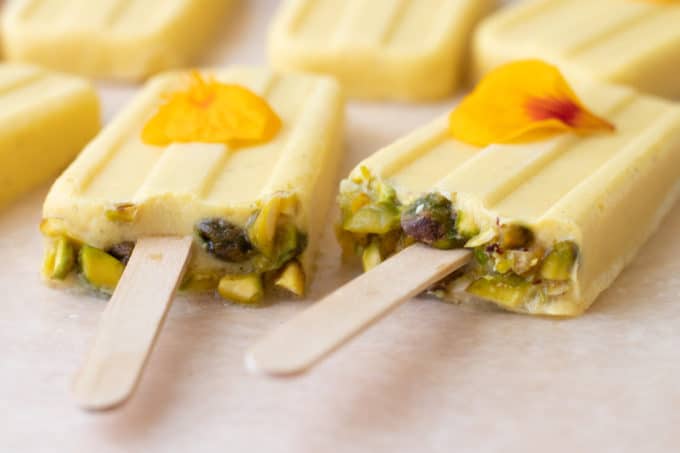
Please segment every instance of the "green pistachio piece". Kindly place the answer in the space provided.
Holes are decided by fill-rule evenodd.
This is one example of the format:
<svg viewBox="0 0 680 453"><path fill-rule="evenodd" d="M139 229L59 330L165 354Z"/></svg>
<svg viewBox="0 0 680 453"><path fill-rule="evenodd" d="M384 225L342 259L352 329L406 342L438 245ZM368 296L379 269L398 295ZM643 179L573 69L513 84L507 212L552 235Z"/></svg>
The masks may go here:
<svg viewBox="0 0 680 453"><path fill-rule="evenodd" d="M138 209L137 205L130 203L121 203L116 205L111 209L106 210L105 214L108 220L115 222L129 223L134 221L136 217Z"/></svg>
<svg viewBox="0 0 680 453"><path fill-rule="evenodd" d="M362 263L364 271L367 272L378 265L383 261L383 257L381 255L379 241L373 240L369 245L364 248L362 255Z"/></svg>
<svg viewBox="0 0 680 453"><path fill-rule="evenodd" d="M180 288L183 291L204 292L213 291L217 289L220 279L220 278L217 274L208 272L190 272L184 279Z"/></svg>
<svg viewBox="0 0 680 453"><path fill-rule="evenodd" d="M240 227L229 222L222 218L211 218L200 221L195 227L195 232L207 252L219 259L224 261L238 263L248 260L253 254L254 250L244 230Z"/></svg>
<svg viewBox="0 0 680 453"><path fill-rule="evenodd" d="M344 229L353 233L374 234L385 234L399 227L400 223L400 210L394 203L388 202L379 202L365 205L360 208L350 217L346 219L343 224Z"/></svg>
<svg viewBox="0 0 680 453"><path fill-rule="evenodd" d="M219 282L218 289L219 294L224 298L238 303L247 304L257 304L262 300L264 293L261 275L256 274L249 274L245 275L227 275L221 278Z"/></svg>
<svg viewBox="0 0 680 453"><path fill-rule="evenodd" d="M47 252L43 269L44 274L51 279L64 280L75 266L75 252L74 247L70 240L64 236L57 238Z"/></svg>
<svg viewBox="0 0 680 453"><path fill-rule="evenodd" d="M286 264L283 270L274 283L277 287L282 288L297 296L303 296L305 292L305 275L301 265L297 260L292 260Z"/></svg>
<svg viewBox="0 0 680 453"><path fill-rule="evenodd" d="M564 241L556 244L546 257L541 265L540 276L546 280L565 281L571 278L573 268L576 262L578 253L576 245L570 241Z"/></svg>
<svg viewBox="0 0 680 453"><path fill-rule="evenodd" d="M451 201L439 193L430 193L416 200L405 209L401 219L401 226L405 233L418 241L440 249L450 249L460 247L465 243L456 228L457 214L452 205Z"/></svg>
<svg viewBox="0 0 680 453"><path fill-rule="evenodd" d="M477 225L472 215L464 213L463 211L458 211L456 221L456 229L460 235L464 238L469 239L476 236L480 233L480 229Z"/></svg>
<svg viewBox="0 0 680 453"><path fill-rule="evenodd" d="M106 292L112 292L115 288L123 273L124 269L124 265L117 259L102 250L86 245L81 248L79 255L79 259L82 275L87 282L96 288Z"/></svg>
<svg viewBox="0 0 680 453"><path fill-rule="evenodd" d="M531 290L531 283L518 276L511 274L505 275L495 275L485 276L476 280L469 285L466 291L469 293L494 302L502 306L514 309L520 307L525 301Z"/></svg>

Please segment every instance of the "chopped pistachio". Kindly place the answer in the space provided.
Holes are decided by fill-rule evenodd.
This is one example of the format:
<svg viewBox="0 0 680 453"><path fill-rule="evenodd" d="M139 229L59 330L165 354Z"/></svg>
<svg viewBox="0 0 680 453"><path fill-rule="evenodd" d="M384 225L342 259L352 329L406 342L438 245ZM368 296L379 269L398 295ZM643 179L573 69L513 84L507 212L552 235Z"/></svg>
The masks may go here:
<svg viewBox="0 0 680 453"><path fill-rule="evenodd" d="M275 238L279 225L283 223L292 223L292 219L297 209L297 199L294 195L276 194L263 203L260 209L249 221L246 229L249 240L260 252L266 256L271 257L275 252Z"/></svg>
<svg viewBox="0 0 680 453"><path fill-rule="evenodd" d="M373 203L363 206L350 217L344 220L343 225L344 229L353 233L371 234L384 234L399 227L400 223L400 210L396 205L390 202L380 202L378 203Z"/></svg>
<svg viewBox="0 0 680 453"><path fill-rule="evenodd" d="M456 221L456 228L459 234L463 237L468 239L473 237L479 234L480 230L475 221L472 215L465 213L462 211L458 211Z"/></svg>
<svg viewBox="0 0 680 453"><path fill-rule="evenodd" d="M251 217L246 228L248 239L256 249L266 256L271 256L273 253L274 238L278 219L278 211L274 214L275 209L273 205L276 201L265 206Z"/></svg>
<svg viewBox="0 0 680 453"><path fill-rule="evenodd" d="M192 272L187 274L182 283L180 289L184 291L192 291L199 292L214 291L218 286L220 280L220 276L211 272Z"/></svg>
<svg viewBox="0 0 680 453"><path fill-rule="evenodd" d="M494 263L494 271L501 274L506 274L512 270L513 262L507 255L496 256Z"/></svg>
<svg viewBox="0 0 680 453"><path fill-rule="evenodd" d="M541 277L548 280L565 281L570 279L578 254L576 245L570 241L564 241L556 244L543 261L540 272Z"/></svg>
<svg viewBox="0 0 680 453"><path fill-rule="evenodd" d="M56 249L53 243L51 246L46 249L45 255L43 261L42 270L42 274L47 278L53 278L52 275L54 270L56 253Z"/></svg>
<svg viewBox="0 0 680 453"><path fill-rule="evenodd" d="M303 296L305 291L305 275L301 265L297 260L292 260L286 264L283 270L274 283L276 286L284 289L297 296Z"/></svg>
<svg viewBox="0 0 680 453"><path fill-rule="evenodd" d="M248 274L246 275L226 275L220 279L218 287L218 293L224 298L236 302L244 304L256 304L262 300L264 293L261 275L255 274Z"/></svg>
<svg viewBox="0 0 680 453"><path fill-rule="evenodd" d="M138 209L138 206L132 203L121 203L117 204L111 209L106 210L105 214L108 220L115 222L129 223L134 221L136 217Z"/></svg>
<svg viewBox="0 0 680 453"><path fill-rule="evenodd" d="M463 242L456 229L456 213L450 200L438 193L430 193L416 200L407 207L401 217L401 225L405 233L420 242L442 249L449 249L462 246Z"/></svg>
<svg viewBox="0 0 680 453"><path fill-rule="evenodd" d="M531 284L522 278L513 274L495 275L485 276L476 280L469 285L466 291L472 294L509 308L517 308L524 303L531 289Z"/></svg>
<svg viewBox="0 0 680 453"><path fill-rule="evenodd" d="M364 165L360 166L359 171L360 175L359 176L355 178L357 182L366 181L370 181L374 179L369 169L369 168Z"/></svg>
<svg viewBox="0 0 680 453"><path fill-rule="evenodd" d="M301 237L295 225L291 223L287 223L278 227L275 236L274 249L276 260L280 262L285 262L295 257L301 249L299 248Z"/></svg>
<svg viewBox="0 0 680 453"><path fill-rule="evenodd" d="M242 262L248 260L253 254L253 247L243 229L221 218L209 218L201 221L196 225L195 230L197 235L201 240L203 246L208 253L219 259L230 262Z"/></svg>
<svg viewBox="0 0 680 453"><path fill-rule="evenodd" d="M79 261L83 277L87 282L96 288L108 292L112 292L115 288L123 273L124 269L124 265L115 258L102 250L86 245L81 248L79 255Z"/></svg>
<svg viewBox="0 0 680 453"><path fill-rule="evenodd" d="M368 246L364 248L362 255L362 262L364 271L367 272L381 263L383 259L381 255L379 243L374 239Z"/></svg>
<svg viewBox="0 0 680 453"><path fill-rule="evenodd" d="M75 251L73 245L69 239L62 235L54 241L52 245L48 250L45 259L43 270L45 276L52 279L64 280L75 266Z"/></svg>
<svg viewBox="0 0 680 453"><path fill-rule="evenodd" d="M361 208L371 202L371 198L366 194L361 192L353 196L348 203L348 210L347 215L353 215Z"/></svg>

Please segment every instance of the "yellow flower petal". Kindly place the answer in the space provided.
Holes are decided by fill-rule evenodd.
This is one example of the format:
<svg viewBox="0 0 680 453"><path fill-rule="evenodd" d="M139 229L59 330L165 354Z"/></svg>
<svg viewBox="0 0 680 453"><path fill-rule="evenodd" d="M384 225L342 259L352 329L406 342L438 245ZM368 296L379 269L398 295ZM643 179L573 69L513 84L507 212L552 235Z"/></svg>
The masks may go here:
<svg viewBox="0 0 680 453"><path fill-rule="evenodd" d="M246 88L238 85L221 83L213 79L204 80L198 72L193 71L191 84L186 91L179 91L169 94L166 101L144 127L142 133L142 140L147 144L164 146L173 143L201 142L206 143L223 143L233 148L248 146L267 142L277 134L281 126L281 121L265 100Z"/></svg>
<svg viewBox="0 0 680 453"><path fill-rule="evenodd" d="M498 68L487 75L470 95L466 97L450 115L450 131L455 139L478 146L493 144L528 142L545 139L561 133L572 132L583 134L614 130L614 126L609 122L594 115L582 104L565 79L557 68L539 60L526 60L508 64Z"/></svg>

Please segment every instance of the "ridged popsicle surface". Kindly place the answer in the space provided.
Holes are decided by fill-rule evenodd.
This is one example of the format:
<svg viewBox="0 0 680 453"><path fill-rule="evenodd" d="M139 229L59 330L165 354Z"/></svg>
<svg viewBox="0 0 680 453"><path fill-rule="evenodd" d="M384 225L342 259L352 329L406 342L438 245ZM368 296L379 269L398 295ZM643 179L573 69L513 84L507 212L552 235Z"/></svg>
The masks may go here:
<svg viewBox="0 0 680 453"><path fill-rule="evenodd" d="M54 176L67 165L97 132L100 124L98 99L94 90L88 82L79 78L51 72L32 66L20 64L1 64L0 69L0 180L2 184L0 195L0 206L36 185Z"/></svg>
<svg viewBox="0 0 680 453"><path fill-rule="evenodd" d="M553 314L573 314L586 308L602 290L606 288L652 233L677 198L680 188L680 108L677 104L641 95L628 88L581 83L576 86L577 92L595 112L611 121L616 127L615 133L581 137L570 134L546 141L517 145L494 145L484 148L478 148L455 141L448 133L448 117L442 117L365 160L351 174L360 180L363 166L375 177L395 188L401 202L406 205L425 192L438 191L448 195L458 206L474 215L484 230L499 222L529 225L544 244L566 240L575 241L582 251L578 277L580 297L564 306L552 306Z"/></svg>
<svg viewBox="0 0 680 453"><path fill-rule="evenodd" d="M180 66L188 63L208 44L224 17L232 0L97 0L18 0L9 5L3 17L4 44L7 55L10 59L35 62L57 69L81 73L85 75L108 78L141 78L162 70Z"/></svg>
<svg viewBox="0 0 680 453"><path fill-rule="evenodd" d="M328 0L289 0L283 4L270 32L269 45L270 58L275 68L296 69L333 74L341 80L351 94L360 97L377 97L411 99L441 97L452 91L461 73L469 33L474 25L496 2L492 0L351 0L343 2Z"/></svg>
<svg viewBox="0 0 680 453"><path fill-rule="evenodd" d="M273 140L261 145L233 149L223 144L175 143L168 146L147 145L141 139L142 128L164 99L162 95L184 87L189 81L188 75L181 73L158 76L139 95L88 147L54 185L45 203L44 217L63 219L66 230L84 242L103 249L124 241L134 240L145 235L191 235L197 222L205 218L222 217L242 227L265 199L279 192L294 194L299 202L298 227L309 236L309 251L314 247L326 221L324 215L332 197L332 185L340 154L340 141L343 113L343 99L337 84L330 79L303 75L287 76L249 68L237 68L211 73L218 81L246 86L264 98L282 120L282 128ZM125 204L135 205L137 212L135 222L128 224L107 220L106 211Z"/></svg>
<svg viewBox="0 0 680 453"><path fill-rule="evenodd" d="M546 59L571 72L605 81L624 83L654 94L671 97L680 97L680 88L677 83L677 68L680 62L680 4L668 2L617 0L547 0L529 1L525 0L499 12L485 20L476 32L475 55L476 72L480 75L507 61L530 57Z"/></svg>

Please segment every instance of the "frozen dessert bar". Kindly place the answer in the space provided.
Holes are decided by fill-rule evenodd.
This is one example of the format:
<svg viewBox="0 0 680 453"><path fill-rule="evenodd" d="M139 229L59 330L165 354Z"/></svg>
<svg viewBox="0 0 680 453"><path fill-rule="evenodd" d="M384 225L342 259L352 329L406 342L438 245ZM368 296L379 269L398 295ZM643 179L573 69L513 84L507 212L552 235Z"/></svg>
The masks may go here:
<svg viewBox="0 0 680 453"><path fill-rule="evenodd" d="M525 58L540 58L557 65L566 72L598 80L629 85L643 91L665 97L680 98L677 70L680 64L680 3L676 1L650 0L524 0L508 7L483 21L476 33L474 48L475 73L479 76L507 61Z"/></svg>
<svg viewBox="0 0 680 453"><path fill-rule="evenodd" d="M56 73L23 64L6 63L0 65L0 159L0 206L4 205L23 193L57 175L77 154L97 132L100 126L99 100L92 86L86 81L79 78Z"/></svg>
<svg viewBox="0 0 680 453"><path fill-rule="evenodd" d="M133 102L94 140L55 183L44 204L42 229L49 241L44 271L47 278L56 281L78 274L87 285L106 292L113 291L137 239L150 236L194 236L194 252L182 287L187 290L219 291L226 298L240 302L256 302L262 297L263 285L271 283L301 296L312 272L312 259L327 220L325 216L332 197L335 171L340 157L344 102L338 84L330 78L304 75L282 75L255 68L239 67L201 73L168 73L152 79Z"/></svg>
<svg viewBox="0 0 680 453"><path fill-rule="evenodd" d="M12 60L29 61L60 70L101 78L140 79L166 69L181 67L191 63L215 35L232 0L75 0L66 2L62 0L17 0L6 5L2 20L2 35L6 58Z"/></svg>
<svg viewBox="0 0 680 453"><path fill-rule="evenodd" d="M640 94L632 89L585 82L573 86L580 99L586 99L589 107L614 125L616 130L587 136L570 133L519 144L476 146L452 138L449 117L442 117L378 152L359 164L341 184L342 225L339 236L348 251L361 254L366 268L372 268L387 256L417 240L442 249L465 248L473 251L473 261L431 289L436 296L455 301L485 299L513 311L532 314L573 316L583 313L633 258L676 201L680 187L680 105ZM559 109L559 104L547 105L546 110Z"/></svg>
<svg viewBox="0 0 680 453"><path fill-rule="evenodd" d="M362 98L380 98L406 100L424 100L445 97L456 88L462 76L471 32L478 20L496 4L496 0L285 0L270 29L269 42L269 59L274 68L285 70L296 70L324 73L335 76L345 87L349 95Z"/></svg>

